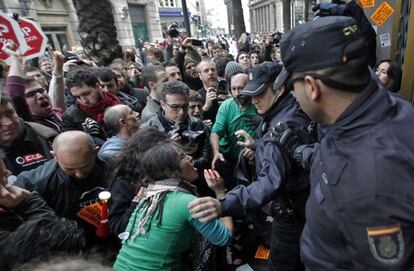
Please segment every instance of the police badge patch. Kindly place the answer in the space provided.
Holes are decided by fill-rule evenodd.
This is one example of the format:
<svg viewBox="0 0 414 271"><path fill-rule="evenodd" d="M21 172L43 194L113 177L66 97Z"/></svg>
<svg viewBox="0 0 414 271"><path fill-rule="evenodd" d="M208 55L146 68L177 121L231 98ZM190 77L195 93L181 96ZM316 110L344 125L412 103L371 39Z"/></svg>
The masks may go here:
<svg viewBox="0 0 414 271"><path fill-rule="evenodd" d="M405 248L402 234L401 229L399 225L393 225L389 226L372 228L367 228L367 234L371 252L376 260L384 264L392 265L398 263L403 257Z"/></svg>

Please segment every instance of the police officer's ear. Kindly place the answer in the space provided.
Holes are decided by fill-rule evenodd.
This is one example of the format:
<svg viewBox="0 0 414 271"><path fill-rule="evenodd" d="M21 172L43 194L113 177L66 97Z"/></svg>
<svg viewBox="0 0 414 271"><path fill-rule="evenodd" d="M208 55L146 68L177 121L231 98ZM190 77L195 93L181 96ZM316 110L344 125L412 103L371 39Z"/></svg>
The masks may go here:
<svg viewBox="0 0 414 271"><path fill-rule="evenodd" d="M281 84L283 85L278 89L276 89L276 90L272 88L273 93L275 94L277 98L282 96L286 91L286 87L285 84Z"/></svg>
<svg viewBox="0 0 414 271"><path fill-rule="evenodd" d="M319 80L309 75L306 75L304 79L304 92L307 98L313 101L318 101L321 97L322 86L322 82Z"/></svg>

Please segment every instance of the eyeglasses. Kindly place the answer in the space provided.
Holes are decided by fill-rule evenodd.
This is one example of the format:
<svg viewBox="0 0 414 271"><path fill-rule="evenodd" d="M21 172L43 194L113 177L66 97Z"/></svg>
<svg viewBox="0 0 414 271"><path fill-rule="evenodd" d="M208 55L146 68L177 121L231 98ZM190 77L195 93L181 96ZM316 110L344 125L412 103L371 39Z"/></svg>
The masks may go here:
<svg viewBox="0 0 414 271"><path fill-rule="evenodd" d="M169 104L165 102L165 103L172 111L177 112L181 109L184 111L187 111L189 107L189 104L178 105L176 104Z"/></svg>
<svg viewBox="0 0 414 271"><path fill-rule="evenodd" d="M39 92L39 94L43 94L47 91L46 90L45 88L38 88L40 89L33 90L29 92L25 93L25 97L28 98L34 98Z"/></svg>

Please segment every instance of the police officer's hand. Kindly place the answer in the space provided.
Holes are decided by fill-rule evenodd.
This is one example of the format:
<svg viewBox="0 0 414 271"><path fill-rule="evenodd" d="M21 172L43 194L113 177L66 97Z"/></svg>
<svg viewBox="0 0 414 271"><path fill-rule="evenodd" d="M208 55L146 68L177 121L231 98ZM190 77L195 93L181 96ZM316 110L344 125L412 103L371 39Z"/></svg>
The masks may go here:
<svg viewBox="0 0 414 271"><path fill-rule="evenodd" d="M98 122L91 118L86 118L84 123L82 123L82 124L84 131L85 132L92 136L96 136L99 135L100 131L100 126Z"/></svg>
<svg viewBox="0 0 414 271"><path fill-rule="evenodd" d="M243 121L249 126L253 129L256 129L260 124L262 120L262 117L258 115L256 116L246 115L243 117Z"/></svg>
<svg viewBox="0 0 414 271"><path fill-rule="evenodd" d="M254 149L254 142L255 142L253 138L244 130L239 130L235 132L236 137L239 138L243 137L245 139L244 143L243 141L238 141L237 144L246 148L253 149Z"/></svg>
<svg viewBox="0 0 414 271"><path fill-rule="evenodd" d="M31 193L28 191L17 186L11 185L5 185L1 184L0 187L0 206L2 206L8 208L13 208L17 206L27 198Z"/></svg>
<svg viewBox="0 0 414 271"><path fill-rule="evenodd" d="M253 160L255 157L255 151L252 151L254 150L248 148L244 148L242 151L242 154L245 159L249 160Z"/></svg>
<svg viewBox="0 0 414 271"><path fill-rule="evenodd" d="M283 122L278 122L276 126L272 128L271 133L271 137L272 141L273 141L279 145L280 145L285 149L287 154L292 161L296 163L298 162L300 163L301 158L300 160L299 154L295 151L297 147L301 145L300 138L296 135L294 131L287 123Z"/></svg>
<svg viewBox="0 0 414 271"><path fill-rule="evenodd" d="M210 197L202 197L204 198L199 198L195 199L189 203L188 207L191 214L194 219L198 219L200 222L205 223L210 222L220 217L222 213L220 201L214 198Z"/></svg>

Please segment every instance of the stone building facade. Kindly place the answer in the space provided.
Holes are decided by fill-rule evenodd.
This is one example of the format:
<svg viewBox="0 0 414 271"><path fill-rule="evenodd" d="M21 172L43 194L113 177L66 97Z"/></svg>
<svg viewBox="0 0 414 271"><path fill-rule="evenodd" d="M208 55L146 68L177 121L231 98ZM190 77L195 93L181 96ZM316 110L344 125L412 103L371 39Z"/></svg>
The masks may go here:
<svg viewBox="0 0 414 271"><path fill-rule="evenodd" d="M11 14L15 12L21 16L29 18L39 23L41 27L49 39L49 43L53 45L55 49L64 50L70 50L71 48L80 44L80 40L77 32L78 20L75 9L71 0L0 0L0 9L5 12ZM117 38L122 47L134 47L139 40L162 41L162 32L160 24L160 18L157 0L110 0L114 17L114 22L117 29Z"/></svg>
<svg viewBox="0 0 414 271"><path fill-rule="evenodd" d="M266 33L273 32L277 31L284 32L285 29L292 28L297 24L303 23L305 20L305 0L292 0L288 1L290 8L290 27L283 26L283 0L249 0L249 8L251 32L254 33ZM327 0L309 0L309 15L311 19L313 15L310 9L314 4L329 1Z"/></svg>
<svg viewBox="0 0 414 271"><path fill-rule="evenodd" d="M250 24L252 33L265 33L277 31L283 31L283 25L282 0L251 0L249 2Z"/></svg>

